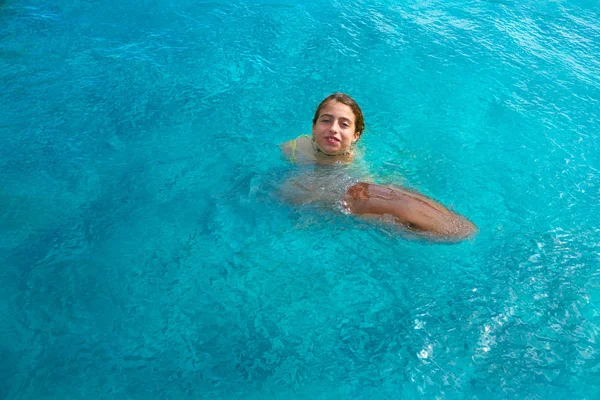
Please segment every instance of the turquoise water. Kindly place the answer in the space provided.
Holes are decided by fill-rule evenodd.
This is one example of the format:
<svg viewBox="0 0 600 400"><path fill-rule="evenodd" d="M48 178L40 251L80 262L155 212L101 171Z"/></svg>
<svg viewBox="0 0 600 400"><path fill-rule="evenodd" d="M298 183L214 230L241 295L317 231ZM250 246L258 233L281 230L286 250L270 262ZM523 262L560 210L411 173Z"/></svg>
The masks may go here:
<svg viewBox="0 0 600 400"><path fill-rule="evenodd" d="M213 3L184 0L143 2L0 0L0 399L272 399L553 398L592 399L600 397L600 140L600 8L596 2L437 1L365 2L312 1ZM313 111L321 98L338 89L353 94L365 112L367 130L361 140L366 160L379 182L405 185L433 197L476 222L481 231L475 239L458 244L434 244L324 208L286 204L278 194L279 186L294 169L280 155L278 144L309 131Z"/></svg>

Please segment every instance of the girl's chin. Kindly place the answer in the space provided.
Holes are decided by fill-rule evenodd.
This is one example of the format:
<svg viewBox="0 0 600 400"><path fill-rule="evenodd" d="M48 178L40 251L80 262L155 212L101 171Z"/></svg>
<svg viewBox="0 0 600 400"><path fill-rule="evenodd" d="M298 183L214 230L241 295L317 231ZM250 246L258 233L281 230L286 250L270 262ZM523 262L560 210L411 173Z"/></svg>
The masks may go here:
<svg viewBox="0 0 600 400"><path fill-rule="evenodd" d="M321 150L325 153L329 155L337 155L342 153L342 152L339 148L323 147Z"/></svg>
<svg viewBox="0 0 600 400"><path fill-rule="evenodd" d="M341 146L328 143L324 143L320 144L320 146L321 150L329 154L334 154L341 153Z"/></svg>

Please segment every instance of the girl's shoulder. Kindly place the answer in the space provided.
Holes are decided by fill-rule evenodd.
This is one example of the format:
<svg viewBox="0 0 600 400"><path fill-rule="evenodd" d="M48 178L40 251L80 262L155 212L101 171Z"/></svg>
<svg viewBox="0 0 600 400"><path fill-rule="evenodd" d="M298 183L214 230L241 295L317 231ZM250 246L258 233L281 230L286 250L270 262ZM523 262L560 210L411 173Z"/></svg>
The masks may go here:
<svg viewBox="0 0 600 400"><path fill-rule="evenodd" d="M283 149L297 147L299 143L300 144L310 143L311 141L311 136L306 134L302 134L294 139L284 142L280 145Z"/></svg>
<svg viewBox="0 0 600 400"><path fill-rule="evenodd" d="M312 156L312 140L310 135L303 134L292 140L285 142L281 144L281 149L291 162L296 162L298 158L306 158Z"/></svg>

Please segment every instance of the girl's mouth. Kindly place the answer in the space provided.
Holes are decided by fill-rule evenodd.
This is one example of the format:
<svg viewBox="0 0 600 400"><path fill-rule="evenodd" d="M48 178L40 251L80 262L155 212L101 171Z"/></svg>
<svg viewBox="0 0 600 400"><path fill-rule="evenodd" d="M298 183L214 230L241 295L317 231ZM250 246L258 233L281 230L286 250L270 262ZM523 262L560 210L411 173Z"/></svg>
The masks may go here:
<svg viewBox="0 0 600 400"><path fill-rule="evenodd" d="M340 142L340 140L335 137L331 136L328 136L324 139L330 144L336 144Z"/></svg>

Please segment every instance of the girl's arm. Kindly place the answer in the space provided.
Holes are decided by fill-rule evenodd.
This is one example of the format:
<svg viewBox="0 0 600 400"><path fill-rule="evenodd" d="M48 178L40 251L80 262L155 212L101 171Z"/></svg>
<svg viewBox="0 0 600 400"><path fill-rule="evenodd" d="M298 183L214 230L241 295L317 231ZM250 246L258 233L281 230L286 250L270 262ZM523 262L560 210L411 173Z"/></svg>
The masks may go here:
<svg viewBox="0 0 600 400"><path fill-rule="evenodd" d="M463 217L453 212L426 196L403 189L397 188L392 188L375 184L361 182L351 186L347 190L343 200L349 211L354 214L369 216L383 216L388 215L393 217L397 223L404 225L413 230L430 233L439 236L443 236L454 239L463 239L473 235L478 231L475 225Z"/></svg>

